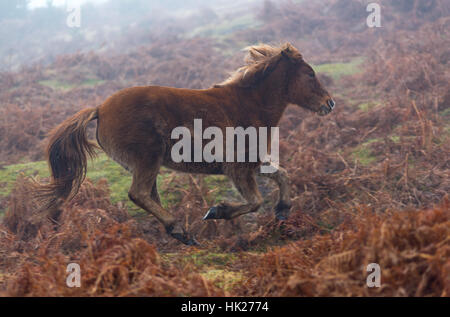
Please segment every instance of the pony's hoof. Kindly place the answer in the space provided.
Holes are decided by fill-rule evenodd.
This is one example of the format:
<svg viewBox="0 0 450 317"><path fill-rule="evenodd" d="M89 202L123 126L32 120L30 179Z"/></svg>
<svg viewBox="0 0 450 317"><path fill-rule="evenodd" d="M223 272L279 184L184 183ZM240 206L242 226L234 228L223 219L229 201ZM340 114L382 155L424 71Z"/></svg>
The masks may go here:
<svg viewBox="0 0 450 317"><path fill-rule="evenodd" d="M203 218L203 220L213 219L217 219L218 215L218 208L215 206L210 208Z"/></svg>
<svg viewBox="0 0 450 317"><path fill-rule="evenodd" d="M194 237L190 237L188 234L184 233L185 234L176 233L172 233L171 236L182 243L188 246L198 246L200 245L196 240Z"/></svg>
<svg viewBox="0 0 450 317"><path fill-rule="evenodd" d="M288 218L290 211L291 208L290 204L285 203L283 202L279 202L277 206L275 208L275 216L278 221L286 221Z"/></svg>
<svg viewBox="0 0 450 317"><path fill-rule="evenodd" d="M285 215L281 214L277 214L275 215L277 220L280 221L285 221L289 218Z"/></svg>
<svg viewBox="0 0 450 317"><path fill-rule="evenodd" d="M191 246L200 246L200 243L194 238L196 237L193 237L187 241L186 245Z"/></svg>
<svg viewBox="0 0 450 317"><path fill-rule="evenodd" d="M178 224L173 225L175 226L169 227L168 232L173 238L188 246L198 246L199 244L194 237L194 236L185 231L185 230Z"/></svg>

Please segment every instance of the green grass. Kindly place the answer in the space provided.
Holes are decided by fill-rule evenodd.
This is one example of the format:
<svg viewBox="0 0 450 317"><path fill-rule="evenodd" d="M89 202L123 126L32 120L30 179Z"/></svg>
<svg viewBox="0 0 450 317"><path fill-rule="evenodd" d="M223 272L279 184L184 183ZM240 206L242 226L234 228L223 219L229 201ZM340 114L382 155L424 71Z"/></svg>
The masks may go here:
<svg viewBox="0 0 450 317"><path fill-rule="evenodd" d="M352 156L356 159L357 159L360 164L364 166L367 166L375 162L377 158L371 153L370 144L375 142L379 142L382 140L379 138L373 138L361 144L355 148L352 152Z"/></svg>
<svg viewBox="0 0 450 317"><path fill-rule="evenodd" d="M64 82L56 80L44 80L37 82L41 85L51 88L55 90L59 90L66 91L70 90L76 87L76 85L74 84Z"/></svg>
<svg viewBox="0 0 450 317"><path fill-rule="evenodd" d="M255 19L252 14L246 14L233 19L225 19L216 23L209 24L198 27L188 34L187 37L211 37L217 39L223 39L223 37L226 37L233 33L233 32L258 26L259 24Z"/></svg>
<svg viewBox="0 0 450 317"><path fill-rule="evenodd" d="M447 135L450 135L450 125L446 125L444 129L444 133Z"/></svg>
<svg viewBox="0 0 450 317"><path fill-rule="evenodd" d="M369 102L364 102L359 104L358 107L361 110L365 112L369 111L371 109L380 104L380 102L376 101L367 101Z"/></svg>
<svg viewBox="0 0 450 317"><path fill-rule="evenodd" d="M230 291L234 285L242 281L244 277L242 273L238 272L231 271L223 269L210 269L205 272L200 273L205 279L213 283L217 287L222 289L226 291Z"/></svg>
<svg viewBox="0 0 450 317"><path fill-rule="evenodd" d="M81 83L81 86L86 87L93 87L105 83L105 80L102 80L94 78L89 78L91 79L87 79Z"/></svg>
<svg viewBox="0 0 450 317"><path fill-rule="evenodd" d="M331 77L335 80L337 80L344 76L355 74L362 72L362 65L365 58L359 57L354 59L349 62L339 63L329 63L317 65L312 65L313 69L318 73L325 73Z"/></svg>
<svg viewBox="0 0 450 317"><path fill-rule="evenodd" d="M55 90L68 91L73 89L77 87L93 87L97 85L99 85L105 82L106 81L98 79L92 78L88 79L87 79L80 84L76 84L70 83L55 79L49 80L43 80L38 82L39 84L44 86L49 87Z"/></svg>
<svg viewBox="0 0 450 317"><path fill-rule="evenodd" d="M6 198L10 193L18 176L22 173L26 176L31 176L48 177L48 168L46 162L34 162L32 163L24 163L7 166L3 166L0 170L0 199Z"/></svg>
<svg viewBox="0 0 450 317"><path fill-rule="evenodd" d="M439 112L439 115L443 117L445 117L450 116L450 108L446 108L448 109L445 109Z"/></svg>
<svg viewBox="0 0 450 317"><path fill-rule="evenodd" d="M225 268L228 267L237 260L237 256L232 253L227 253L213 252L210 250L203 250L186 254L180 259L178 254L172 254L168 253L164 256L169 260L174 258L179 258L182 265L189 263L194 264L195 266L200 268L213 266L217 269Z"/></svg>
<svg viewBox="0 0 450 317"><path fill-rule="evenodd" d="M127 198L128 189L131 183L131 175L119 165L110 159L105 154L101 154L96 160L89 162L87 177L93 181L97 181L102 178L106 178L110 188L110 196L112 203L116 203L120 201L124 202L128 202L128 196ZM13 188L16 180L19 175L32 176L41 178L45 178L49 177L49 172L47 163L43 161L36 162L24 163L5 166L0 170L0 199L4 199L9 195ZM134 205L128 205L134 210Z"/></svg>
<svg viewBox="0 0 450 317"><path fill-rule="evenodd" d="M225 200L232 198L238 199L239 195L236 189L232 186L230 181L226 176L212 175L204 177L204 181L208 188L211 188L210 194L205 198L210 206L215 205Z"/></svg>
<svg viewBox="0 0 450 317"><path fill-rule="evenodd" d="M131 182L131 175L119 165L107 157L106 155L102 154L96 160L89 162L87 177L93 181L97 181L102 178L107 178L111 192L111 201L114 203L127 200L127 192ZM0 199L8 195L11 191L17 178L21 174L28 176L39 176L39 178L45 178L49 177L49 172L47 163L43 161L24 163L6 166L0 169L0 186ZM120 193L124 188L128 188L124 193Z"/></svg>
<svg viewBox="0 0 450 317"><path fill-rule="evenodd" d="M232 287L243 279L243 275L239 272L231 271L229 268L238 260L238 256L232 253L215 252L210 250L200 250L187 253L166 253L161 255L163 261L171 264L175 263L179 266L184 267L187 265L191 265L206 279L213 283L217 287L227 291L231 290Z"/></svg>
<svg viewBox="0 0 450 317"><path fill-rule="evenodd" d="M364 147L358 147L353 153L354 156L362 166L367 166L371 164L376 161L376 158L375 157L371 155L370 149L368 149Z"/></svg>
<svg viewBox="0 0 450 317"><path fill-rule="evenodd" d="M110 191L110 199L113 204L124 201L131 211L136 211L140 210L128 200L128 191L131 185L131 174L114 161L108 158L105 154L101 154L98 158L90 163L88 167L87 177L95 182L103 178L107 179Z"/></svg>
<svg viewBox="0 0 450 317"><path fill-rule="evenodd" d="M399 143L400 141L400 136L396 135L394 135L389 138L395 143Z"/></svg>
<svg viewBox="0 0 450 317"><path fill-rule="evenodd" d="M88 163L88 168L87 177L95 182L103 178L107 180L109 185L111 202L114 204L121 202L125 203L132 215L139 213L143 211L132 203L128 198L128 193L131 183L131 174L115 162L102 153L98 158ZM189 190L190 183L187 175L162 168L158 176L157 181L158 189L163 207L168 208L180 202L185 194L184 193ZM38 162L24 163L0 167L0 200L6 199L13 189L15 181L20 174L42 178L50 177L47 163L43 161ZM212 205L231 197L238 197L237 192L225 176L208 175L204 177L204 181L209 190L206 200ZM1 214L5 210L0 210Z"/></svg>

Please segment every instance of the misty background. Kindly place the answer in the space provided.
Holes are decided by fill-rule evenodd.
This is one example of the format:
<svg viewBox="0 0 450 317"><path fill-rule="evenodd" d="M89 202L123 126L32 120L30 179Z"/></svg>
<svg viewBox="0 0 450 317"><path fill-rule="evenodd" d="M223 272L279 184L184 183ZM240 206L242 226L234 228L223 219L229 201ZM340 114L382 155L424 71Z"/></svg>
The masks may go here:
<svg viewBox="0 0 450 317"><path fill-rule="evenodd" d="M197 0L68 0L11 0L0 2L0 71L16 71L22 66L38 62L46 64L53 61L57 55L91 51L110 53L125 53L133 48L149 44L158 39L184 39L199 36L209 36L212 32L221 37L240 29L247 29L259 24L254 14L256 5L261 6L265 1L251 0L237 0L233 1L221 0L202 1ZM81 5L81 27L68 27L67 18L71 13L70 8L76 5Z"/></svg>

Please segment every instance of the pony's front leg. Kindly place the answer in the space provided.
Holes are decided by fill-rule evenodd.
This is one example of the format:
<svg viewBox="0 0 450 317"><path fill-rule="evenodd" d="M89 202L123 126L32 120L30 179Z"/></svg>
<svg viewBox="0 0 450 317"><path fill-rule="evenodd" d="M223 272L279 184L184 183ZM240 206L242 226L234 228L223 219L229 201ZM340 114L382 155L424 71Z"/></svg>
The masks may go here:
<svg viewBox="0 0 450 317"><path fill-rule="evenodd" d="M247 202L246 204L226 203L222 203L209 209L203 219L205 220L212 219L232 219L247 213L255 212L259 209L263 202L263 199L258 189L255 177L254 171L250 169L241 170L237 173L232 173L232 175L228 175L231 179L240 193Z"/></svg>
<svg viewBox="0 0 450 317"><path fill-rule="evenodd" d="M290 189L289 178L288 174L286 170L280 167L278 167L274 173L261 173L259 170L258 175L260 176L269 178L276 182L279 188L279 197L278 202L274 209L275 213L277 219L282 220L286 220L290 212L291 206Z"/></svg>

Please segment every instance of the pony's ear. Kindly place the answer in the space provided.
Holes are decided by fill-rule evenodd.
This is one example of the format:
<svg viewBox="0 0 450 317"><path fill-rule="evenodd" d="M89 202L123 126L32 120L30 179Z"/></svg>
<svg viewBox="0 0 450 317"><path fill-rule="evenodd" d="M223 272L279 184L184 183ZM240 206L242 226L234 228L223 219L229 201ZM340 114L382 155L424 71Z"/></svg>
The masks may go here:
<svg viewBox="0 0 450 317"><path fill-rule="evenodd" d="M282 46L281 54L282 56L287 58L292 61L296 61L302 58L302 56L295 47L294 47L288 42Z"/></svg>

